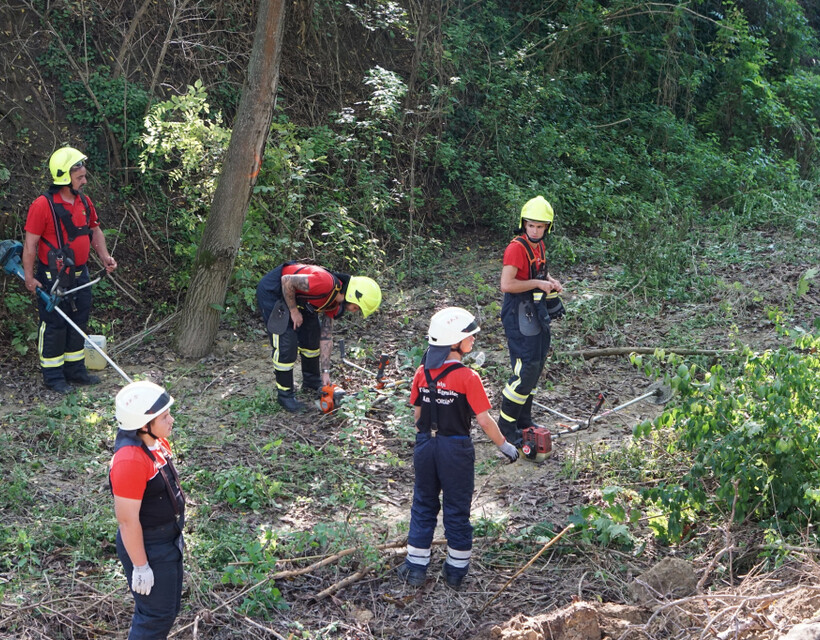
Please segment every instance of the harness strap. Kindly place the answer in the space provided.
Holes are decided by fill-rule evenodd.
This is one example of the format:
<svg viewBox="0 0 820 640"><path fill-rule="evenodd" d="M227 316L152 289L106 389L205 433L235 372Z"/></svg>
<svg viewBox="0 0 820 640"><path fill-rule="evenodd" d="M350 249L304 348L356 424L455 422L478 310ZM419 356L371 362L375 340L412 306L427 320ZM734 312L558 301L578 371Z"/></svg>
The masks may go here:
<svg viewBox="0 0 820 640"><path fill-rule="evenodd" d="M537 260L534 252L528 240L520 236L518 236L514 239L523 246L527 254L529 262L529 273L530 279L545 279L544 277L548 271L546 267L546 249L544 241L541 240L537 243L541 250L541 254L543 257L544 269L544 273L540 274L536 266Z"/></svg>
<svg viewBox="0 0 820 640"><path fill-rule="evenodd" d="M77 193L83 205L86 221L84 226L78 227L74 224L71 214L64 205L56 203L52 193L46 193L44 195L48 202L53 216L57 241L60 248L64 246L62 235L58 221L62 223L62 227L66 234L70 243L78 237L86 235L91 236L90 221L90 210L89 203L83 194ZM55 248L51 244L44 240L51 248Z"/></svg>
<svg viewBox="0 0 820 640"><path fill-rule="evenodd" d="M329 272L333 278L334 286L325 299L323 294L314 295L308 294L300 294L299 297L311 303L315 308L317 313L323 312L333 304L338 293L342 290L343 284L341 280L331 272ZM306 268L306 265L297 269L294 273L294 275ZM324 300L318 307L313 302L321 300L324 298Z"/></svg>
<svg viewBox="0 0 820 640"><path fill-rule="evenodd" d="M452 363L441 372L434 378L432 378L427 368L423 368L430 395L431 408L430 409L430 430L434 437L438 430L437 399L438 398L437 383L447 375L454 370L464 367L463 363Z"/></svg>
<svg viewBox="0 0 820 640"><path fill-rule="evenodd" d="M179 521L181 515L178 502L171 483L165 471L169 469L179 490L179 494L184 505L186 501L185 495L180 484L179 477L171 461L171 455L166 456L166 465L161 465L149 447L143 442L141 442L141 447L153 462L156 469L163 479L169 496L172 502L177 521Z"/></svg>

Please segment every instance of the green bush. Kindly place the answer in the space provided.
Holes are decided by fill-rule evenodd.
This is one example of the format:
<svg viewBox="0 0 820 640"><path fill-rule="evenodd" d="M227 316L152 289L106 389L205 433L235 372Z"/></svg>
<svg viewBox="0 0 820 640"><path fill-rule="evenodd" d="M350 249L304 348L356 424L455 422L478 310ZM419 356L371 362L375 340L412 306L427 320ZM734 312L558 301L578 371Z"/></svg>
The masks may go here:
<svg viewBox="0 0 820 640"><path fill-rule="evenodd" d="M637 435L646 435L653 429L672 429L677 435L677 448L691 459L691 465L681 479L680 487L662 488L646 492L646 497L655 500L669 511L670 534L679 536L692 510L716 516L733 513L735 522L751 519L765 526L788 532L802 532L816 518L820 504L820 468L816 464L820 451L820 410L816 401L820 390L820 336L799 335L793 345L759 353L746 351L732 370L717 364L700 375L697 367L680 364L671 382L679 397L676 406L667 410L652 423L645 423L636 430Z"/></svg>

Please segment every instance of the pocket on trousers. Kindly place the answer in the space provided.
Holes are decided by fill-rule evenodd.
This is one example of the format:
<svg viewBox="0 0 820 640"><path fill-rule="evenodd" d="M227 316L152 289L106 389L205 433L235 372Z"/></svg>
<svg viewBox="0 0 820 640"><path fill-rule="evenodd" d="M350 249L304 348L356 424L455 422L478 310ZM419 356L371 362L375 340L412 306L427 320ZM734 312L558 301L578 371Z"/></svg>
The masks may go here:
<svg viewBox="0 0 820 640"><path fill-rule="evenodd" d="M534 336L539 334L542 329L540 321L533 301L529 300L524 300L519 303L517 311L519 330L523 336Z"/></svg>

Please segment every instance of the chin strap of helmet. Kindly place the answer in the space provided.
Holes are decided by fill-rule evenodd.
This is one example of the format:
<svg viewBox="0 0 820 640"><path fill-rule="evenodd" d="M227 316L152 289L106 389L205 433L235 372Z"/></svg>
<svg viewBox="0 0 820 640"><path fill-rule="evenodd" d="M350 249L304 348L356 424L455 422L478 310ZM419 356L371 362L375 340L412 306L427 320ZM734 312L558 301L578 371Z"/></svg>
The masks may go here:
<svg viewBox="0 0 820 640"><path fill-rule="evenodd" d="M145 427L146 430L142 432L145 433L155 441L159 439L151 430L151 423L149 422Z"/></svg>

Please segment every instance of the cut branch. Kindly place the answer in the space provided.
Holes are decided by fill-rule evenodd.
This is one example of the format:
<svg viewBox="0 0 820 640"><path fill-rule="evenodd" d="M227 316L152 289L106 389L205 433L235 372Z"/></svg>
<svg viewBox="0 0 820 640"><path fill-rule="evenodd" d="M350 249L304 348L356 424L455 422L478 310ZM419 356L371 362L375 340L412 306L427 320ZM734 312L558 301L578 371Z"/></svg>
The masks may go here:
<svg viewBox="0 0 820 640"><path fill-rule="evenodd" d="M560 352L556 355L579 357L586 359L609 356L626 355L633 353L640 354L653 354L660 349L666 353L672 353L690 356L694 355L713 356L719 357L731 354L738 353L738 349L721 349L717 350L709 349L695 349L675 347L612 347L608 348L579 350Z"/></svg>

